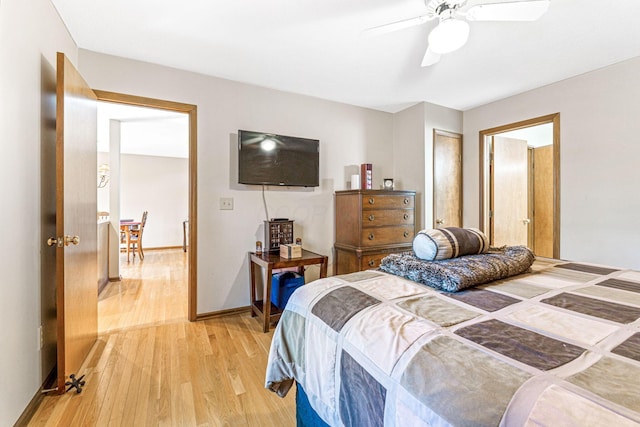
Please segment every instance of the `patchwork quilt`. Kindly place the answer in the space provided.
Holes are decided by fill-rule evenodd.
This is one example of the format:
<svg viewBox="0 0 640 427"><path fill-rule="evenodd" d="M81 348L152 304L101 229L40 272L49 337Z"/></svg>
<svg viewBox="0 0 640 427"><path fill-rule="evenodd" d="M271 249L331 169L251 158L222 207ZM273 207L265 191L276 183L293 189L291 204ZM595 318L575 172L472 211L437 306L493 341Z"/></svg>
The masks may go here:
<svg viewBox="0 0 640 427"><path fill-rule="evenodd" d="M284 397L296 380L302 385L315 411L331 426L640 426L640 272L582 264L537 260L529 273L454 293L440 291L385 272L367 271L317 280L298 289L291 298L274 333L266 375L266 387Z"/></svg>

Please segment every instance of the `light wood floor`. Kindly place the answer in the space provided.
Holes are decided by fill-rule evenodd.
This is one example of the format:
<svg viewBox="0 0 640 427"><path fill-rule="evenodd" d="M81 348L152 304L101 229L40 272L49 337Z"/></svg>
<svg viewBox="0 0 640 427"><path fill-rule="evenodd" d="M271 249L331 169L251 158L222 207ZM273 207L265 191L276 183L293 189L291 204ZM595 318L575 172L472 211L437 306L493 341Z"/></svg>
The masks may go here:
<svg viewBox="0 0 640 427"><path fill-rule="evenodd" d="M272 332L264 334L258 321L247 313L191 323L187 321L186 254L179 250L147 251L143 262L123 263L122 282L109 283L99 298L99 339L85 363L86 386L80 394L73 392L60 396L47 396L28 425L35 426L295 426L294 391L283 399L264 389L265 370Z"/></svg>

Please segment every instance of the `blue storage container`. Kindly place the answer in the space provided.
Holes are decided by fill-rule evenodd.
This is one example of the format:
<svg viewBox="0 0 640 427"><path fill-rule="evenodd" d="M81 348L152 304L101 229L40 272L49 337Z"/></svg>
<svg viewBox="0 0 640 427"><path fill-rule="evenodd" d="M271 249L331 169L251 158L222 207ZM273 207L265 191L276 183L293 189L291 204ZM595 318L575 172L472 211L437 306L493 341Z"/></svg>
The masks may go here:
<svg viewBox="0 0 640 427"><path fill-rule="evenodd" d="M287 271L273 274L272 278L271 297L271 302L280 309L284 309L287 303L289 298L296 289L304 284L304 276L291 271Z"/></svg>

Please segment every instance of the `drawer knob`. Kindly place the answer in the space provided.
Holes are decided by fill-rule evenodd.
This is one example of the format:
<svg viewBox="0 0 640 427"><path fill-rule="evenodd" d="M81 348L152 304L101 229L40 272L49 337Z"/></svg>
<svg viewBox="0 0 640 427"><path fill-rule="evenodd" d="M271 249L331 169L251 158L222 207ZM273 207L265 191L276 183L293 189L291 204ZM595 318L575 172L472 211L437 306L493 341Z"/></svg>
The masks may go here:
<svg viewBox="0 0 640 427"><path fill-rule="evenodd" d="M370 216L369 214L368 220L370 221L374 221L375 217L372 213Z"/></svg>
<svg viewBox="0 0 640 427"><path fill-rule="evenodd" d="M407 231L406 230L403 234L406 239L409 235L409 232Z"/></svg>
<svg viewBox="0 0 640 427"><path fill-rule="evenodd" d="M375 202L374 198L372 197L368 199L368 203L371 205L373 205Z"/></svg>
<svg viewBox="0 0 640 427"><path fill-rule="evenodd" d="M375 266L375 262L374 260L370 260L368 263L368 264L370 267L374 267Z"/></svg>
<svg viewBox="0 0 640 427"><path fill-rule="evenodd" d="M375 234L371 233L368 235L368 239L370 240L374 240L374 235Z"/></svg>
<svg viewBox="0 0 640 427"><path fill-rule="evenodd" d="M404 204L406 205L409 204L410 201L409 198L405 198L404 200Z"/></svg>
<svg viewBox="0 0 640 427"><path fill-rule="evenodd" d="M405 213L403 216L403 217L406 221L409 217L409 214Z"/></svg>

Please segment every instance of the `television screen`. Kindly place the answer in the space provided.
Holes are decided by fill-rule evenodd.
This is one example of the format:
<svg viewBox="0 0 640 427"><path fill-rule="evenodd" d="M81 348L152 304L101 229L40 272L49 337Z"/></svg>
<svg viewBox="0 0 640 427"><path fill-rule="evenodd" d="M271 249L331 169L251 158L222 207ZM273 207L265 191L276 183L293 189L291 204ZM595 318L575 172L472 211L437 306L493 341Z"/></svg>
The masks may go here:
<svg viewBox="0 0 640 427"><path fill-rule="evenodd" d="M238 134L239 184L295 186L314 187L319 186L319 140L294 137L239 130Z"/></svg>

